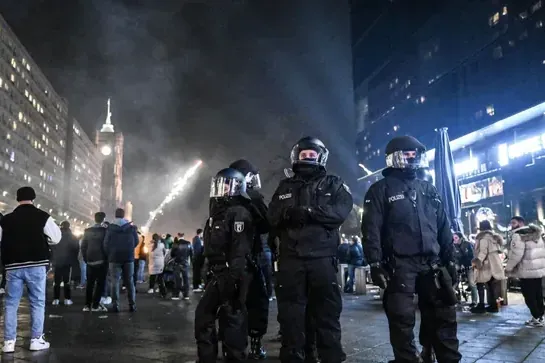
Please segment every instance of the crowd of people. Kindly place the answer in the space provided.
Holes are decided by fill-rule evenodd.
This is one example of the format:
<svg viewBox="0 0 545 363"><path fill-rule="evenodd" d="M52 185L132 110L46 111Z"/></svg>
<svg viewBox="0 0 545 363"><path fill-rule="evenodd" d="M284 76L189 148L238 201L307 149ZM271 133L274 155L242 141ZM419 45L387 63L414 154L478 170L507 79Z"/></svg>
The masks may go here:
<svg viewBox="0 0 545 363"><path fill-rule="evenodd" d="M526 321L527 325L535 327L545 327L544 315L545 311L543 300L543 286L542 282L545 277L545 247L542 228L534 224L527 224L521 216L514 216L510 222L510 230L506 242L503 235L494 231L491 222L485 219L479 223L479 230L473 243L458 232L454 234L454 240L456 261L461 279L467 282L467 288L471 296L471 312L476 314L489 313L498 313L502 305L503 296L508 286L505 280L509 278L512 284L518 284L531 315L530 319Z"/></svg>
<svg viewBox="0 0 545 363"><path fill-rule="evenodd" d="M216 174L211 185L208 219L190 243L181 232L176 237L154 234L148 242L125 217L123 209L117 209L113 220L107 224L105 213L95 214L95 225L85 231L80 241L71 233L69 222L62 222L59 228L48 214L34 206L35 191L27 186L17 191L18 207L0 220L0 237L6 289L3 351L9 353L15 350L18 305L26 284L31 308L31 350L48 349L50 344L43 339L46 275L51 251L54 276L53 305L60 305L63 290L63 304L71 305L70 277L71 261L79 260L86 275L86 300L83 311L120 311L119 294L122 282L127 291L129 311L136 312L136 284L146 282L145 266L148 265L149 294L157 293L166 298L170 291L173 300L189 299L189 270L192 265L193 291L202 294L195 311L195 335L199 363L216 363L220 342L226 362L244 362L247 358L264 359L267 353L261 341L268 328L269 303L273 296L272 275L277 296L281 363L339 363L347 359L341 344L341 324L342 298L337 279L339 263L346 263L345 293L354 292L356 268L368 265L373 282L384 290L383 305L390 329L390 339L396 362L460 362L455 306L460 302L456 292L461 277L467 281L474 313L497 312L501 281L509 276L518 281L532 317L526 324L535 327L545 327L542 282L545 272L545 246L541 229L513 216L508 243L494 231L490 222L481 220L474 245L460 233L453 233L441 199L433 185L418 175L425 166L425 147L410 135L393 138L385 150L387 167L383 172L384 178L372 185L365 196L360 238L354 235L350 242L340 234L340 228L353 208L352 194L341 179L325 172L329 151L319 139L308 137L299 140L291 150L293 175L281 181L267 207L259 190L261 185L258 169L246 160L238 160ZM414 343L415 295L421 312L420 342L424 350L418 352Z"/></svg>
<svg viewBox="0 0 545 363"><path fill-rule="evenodd" d="M202 292L203 284L201 271L204 265L202 229L198 229L192 243L186 240L181 232L177 237L153 235L151 241L145 242L145 236L139 233L136 226L125 218L124 209L117 209L112 222L107 222L105 212L96 212L94 225L85 230L81 238L74 235L69 222L64 220L58 226L49 214L35 207L33 202L36 197L35 191L30 187L22 187L17 192L18 207L0 220L2 275L0 294L5 294L4 340L3 353L14 353L17 333L17 313L24 286L27 286L31 317L31 339L30 350L34 351L48 349L50 345L43 337L48 271L53 273L53 306L73 304L71 285L85 289L84 312L120 312L120 289L126 290L130 312L136 312L136 284L145 282L145 276L149 275L149 295L158 292L164 297L170 292L172 300L189 299L189 266L193 265L193 289L195 293ZM73 281L79 269L78 283ZM144 273L147 264L148 274Z"/></svg>

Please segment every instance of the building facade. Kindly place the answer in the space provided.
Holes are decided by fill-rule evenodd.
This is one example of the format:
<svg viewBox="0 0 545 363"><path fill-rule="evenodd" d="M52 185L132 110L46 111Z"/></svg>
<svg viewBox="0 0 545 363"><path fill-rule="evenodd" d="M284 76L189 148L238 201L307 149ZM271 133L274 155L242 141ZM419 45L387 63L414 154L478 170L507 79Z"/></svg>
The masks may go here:
<svg viewBox="0 0 545 363"><path fill-rule="evenodd" d="M94 218L94 214L100 210L100 191L102 167L102 159L98 150L94 144L83 131L81 126L76 120L72 118L68 126L70 131L67 136L67 145L65 183L68 187L65 188L64 210L70 213L69 220L78 226L82 226Z"/></svg>
<svg viewBox="0 0 545 363"><path fill-rule="evenodd" d="M123 153L124 141L122 133L114 131L114 127L111 121L111 104L108 98L107 118L100 131L97 131L96 135L95 144L101 154L102 160L101 185L101 195L100 200L101 210L105 212L108 217L112 217L116 208L120 208L124 207L122 203L123 199L122 183L123 165Z"/></svg>
<svg viewBox="0 0 545 363"><path fill-rule="evenodd" d="M488 211L500 227L505 227L512 215L521 215L531 221L544 222L543 204L545 183L542 175L545 140L545 93L540 89L545 79L545 54L542 49L545 42L545 2L538 0L495 1L443 1L417 30L409 34L400 50L391 54L381 67L373 73L357 88L356 103L365 104L365 113L360 110L361 127L357 142L359 161L371 173L359 179L364 190L374 181L380 178L380 172L371 172L384 167L384 147L392 137L407 134L415 136L431 148L434 143L436 128L448 127L455 160L464 212L465 233L473 233L482 211ZM427 155L433 160L433 149Z"/></svg>
<svg viewBox="0 0 545 363"><path fill-rule="evenodd" d="M68 121L68 102L58 95L4 19L0 15L0 193L0 211L3 213L11 211L16 206L15 193L18 188L24 185L32 186L37 192L36 206L50 213L57 220L66 219L73 215L86 225L92 221L87 212L81 213L80 208L66 201L67 191L78 187L67 175L67 164L71 161L72 155L68 141L73 138L89 145L89 139L81 130L79 136L74 134L72 123ZM85 164L94 164L86 159ZM82 149L76 145L73 150Z"/></svg>
<svg viewBox="0 0 545 363"><path fill-rule="evenodd" d="M359 162L372 170L382 167L384 163L383 151L388 140L397 135L410 134L420 139L429 147L433 146L436 128L447 126L453 139L486 126L544 101L541 85L545 80L545 69L543 47L545 41L544 12L543 0L519 0L509 1L489 0L476 2L467 0L442 0L429 10L423 20L415 21L419 27L402 31L406 34L402 42L398 41L396 49L392 49L378 67L364 72L357 72L360 59L365 53L360 44L381 46L369 31L354 49L355 82L356 96L360 129L357 142ZM415 1L393 1L390 6L382 15L380 24L385 23L402 9Z"/></svg>

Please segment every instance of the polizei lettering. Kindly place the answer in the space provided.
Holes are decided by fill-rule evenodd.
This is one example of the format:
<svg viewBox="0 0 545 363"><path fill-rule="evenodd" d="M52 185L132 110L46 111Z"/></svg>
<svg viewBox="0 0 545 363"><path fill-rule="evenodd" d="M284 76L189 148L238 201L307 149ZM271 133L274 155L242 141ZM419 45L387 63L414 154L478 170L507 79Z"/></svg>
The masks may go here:
<svg viewBox="0 0 545 363"><path fill-rule="evenodd" d="M395 201L405 199L405 198L404 194L397 194L399 195L392 196L388 198L388 202L391 203Z"/></svg>
<svg viewBox="0 0 545 363"><path fill-rule="evenodd" d="M279 195L279 200L283 200L288 199L292 197L292 193L286 193L288 194Z"/></svg>

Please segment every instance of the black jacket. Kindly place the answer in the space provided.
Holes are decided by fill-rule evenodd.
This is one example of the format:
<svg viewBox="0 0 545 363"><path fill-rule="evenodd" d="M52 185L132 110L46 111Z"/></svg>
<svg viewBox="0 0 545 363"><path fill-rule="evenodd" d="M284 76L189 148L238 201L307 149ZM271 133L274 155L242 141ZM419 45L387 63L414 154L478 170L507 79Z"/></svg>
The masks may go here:
<svg viewBox="0 0 545 363"><path fill-rule="evenodd" d="M288 178L281 181L271 200L269 207L268 216L271 226L278 235L281 242L279 248L279 256L290 256L308 258L336 256L340 238L339 229L353 208L353 200L348 188L338 176L326 175L324 170L309 177L302 178L297 174L292 178ZM289 224L287 220L287 210L292 207L301 207L307 210L309 219L303 226L294 226Z"/></svg>
<svg viewBox="0 0 545 363"><path fill-rule="evenodd" d="M245 202L241 198L236 198L224 203L217 203L211 210L211 215L204 229L204 255L208 260L209 266L229 264L229 274L235 279L241 279L245 276L245 272L247 264L247 259L250 254L255 234L255 229L251 212L244 206Z"/></svg>
<svg viewBox="0 0 545 363"><path fill-rule="evenodd" d="M252 247L252 254L256 259L262 252L270 252L270 249L268 245L268 234L270 230L270 226L267 218L268 208L265 203L263 195L256 190L248 189L247 193L251 200L247 208L252 212L252 216L256 227L256 234L254 238L254 243Z"/></svg>
<svg viewBox="0 0 545 363"><path fill-rule="evenodd" d="M453 262L453 245L449 222L442 202L434 186L430 183L413 178L408 178L406 174L397 169L386 169L385 178L371 185L365 197L362 221L362 242L365 256L369 264L385 261L394 257L407 257L426 256L440 260L444 265Z"/></svg>
<svg viewBox="0 0 545 363"><path fill-rule="evenodd" d="M0 222L2 229L1 252L1 256L4 267L8 270L12 269L37 266L49 266L50 248L48 244L48 238L44 233L44 228L49 218L49 214L35 207L34 205L29 204L19 206L11 213L5 215Z"/></svg>
<svg viewBox="0 0 545 363"><path fill-rule="evenodd" d="M466 240L462 240L460 244L454 244L454 251L455 261L458 265L466 267L472 267L472 261L474 257L474 249L472 244Z"/></svg>
<svg viewBox="0 0 545 363"><path fill-rule="evenodd" d="M177 243L173 245L173 247L170 252L171 256L174 260L176 264L178 264L183 267L188 267L189 263L189 260L192 256L192 249L191 244L188 240L180 239Z"/></svg>
<svg viewBox="0 0 545 363"><path fill-rule="evenodd" d="M117 219L108 226L105 237L104 244L108 257L108 261L111 263L121 263L134 262L134 250L138 243L139 238L138 237L136 227L129 222L123 219Z"/></svg>
<svg viewBox="0 0 545 363"><path fill-rule="evenodd" d="M75 264L78 260L79 248L79 240L75 237L70 229L61 229L62 235L60 242L56 245L52 247L52 254L53 266L58 267L71 266Z"/></svg>
<svg viewBox="0 0 545 363"><path fill-rule="evenodd" d="M104 241L106 232L106 228L102 225L98 224L85 230L81 246L83 260L89 265L100 265L107 262L107 255L104 246Z"/></svg>
<svg viewBox="0 0 545 363"><path fill-rule="evenodd" d="M337 258L339 263L342 264L348 264L349 262L350 245L347 243L342 243L338 246L337 253Z"/></svg>

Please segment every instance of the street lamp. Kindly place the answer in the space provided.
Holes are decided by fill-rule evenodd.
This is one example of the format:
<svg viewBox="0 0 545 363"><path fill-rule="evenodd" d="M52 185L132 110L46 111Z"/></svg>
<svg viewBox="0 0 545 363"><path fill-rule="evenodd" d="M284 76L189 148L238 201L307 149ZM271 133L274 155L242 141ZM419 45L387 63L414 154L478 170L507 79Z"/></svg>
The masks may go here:
<svg viewBox="0 0 545 363"><path fill-rule="evenodd" d="M101 153L105 156L107 156L111 155L112 151L112 148L108 145L103 145L101 149Z"/></svg>

